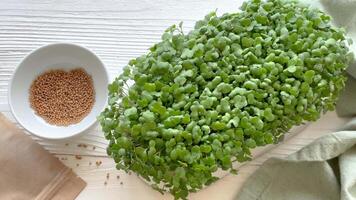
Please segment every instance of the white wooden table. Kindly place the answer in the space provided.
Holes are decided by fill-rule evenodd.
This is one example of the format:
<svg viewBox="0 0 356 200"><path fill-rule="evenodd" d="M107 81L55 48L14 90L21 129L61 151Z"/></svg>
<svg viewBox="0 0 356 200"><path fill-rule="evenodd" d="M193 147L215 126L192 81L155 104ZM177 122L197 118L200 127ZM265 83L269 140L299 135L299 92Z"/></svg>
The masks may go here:
<svg viewBox="0 0 356 200"><path fill-rule="evenodd" d="M26 54L36 48L49 43L58 42L73 42L87 47L96 53L102 60L106 66L112 78L119 74L122 68L130 59L145 53L150 46L159 40L163 31L170 25L184 21L184 30L188 32L193 26L195 21L202 18L209 12L217 8L219 14L236 11L240 5L241 1L231 0L83 0L0 0L0 103L7 103L7 90L8 82L15 67ZM71 168L89 184L77 199L83 200L94 199L144 200L173 199L170 195L162 195L155 191L134 175L129 175L115 169L114 161L106 156L105 150L107 143L102 134L99 127L95 127L82 137L58 142L45 140L34 137L34 139L55 155L64 163ZM254 160L241 168L238 175L229 175L210 186L190 196L190 199L218 200L228 200L233 198L244 181L263 161L272 156L285 156L296 151L321 135L332 131L349 120L338 118L335 113L328 113L317 122L310 125L301 133ZM10 113L6 113L9 118L13 119Z"/></svg>

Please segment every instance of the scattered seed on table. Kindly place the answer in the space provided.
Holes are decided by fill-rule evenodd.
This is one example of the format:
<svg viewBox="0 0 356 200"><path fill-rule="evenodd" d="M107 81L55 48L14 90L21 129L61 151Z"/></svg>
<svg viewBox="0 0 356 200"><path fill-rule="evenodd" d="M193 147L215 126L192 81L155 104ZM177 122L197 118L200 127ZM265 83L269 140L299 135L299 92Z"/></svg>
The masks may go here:
<svg viewBox="0 0 356 200"><path fill-rule="evenodd" d="M111 174L107 173L106 178L109 179L110 175Z"/></svg>
<svg viewBox="0 0 356 200"><path fill-rule="evenodd" d="M79 163L77 163L76 166L79 167Z"/></svg>
<svg viewBox="0 0 356 200"><path fill-rule="evenodd" d="M65 146L69 146L68 142L67 144L66 142Z"/></svg>
<svg viewBox="0 0 356 200"><path fill-rule="evenodd" d="M75 155L75 158L79 160L82 159L82 156L79 155Z"/></svg>
<svg viewBox="0 0 356 200"><path fill-rule="evenodd" d="M76 146L80 147L87 148L87 145L85 144L79 144Z"/></svg>
<svg viewBox="0 0 356 200"><path fill-rule="evenodd" d="M123 185L123 182L120 182L121 185Z"/></svg>
<svg viewBox="0 0 356 200"><path fill-rule="evenodd" d="M92 165L91 161L90 163L89 161L89 166Z"/></svg>
<svg viewBox="0 0 356 200"><path fill-rule="evenodd" d="M95 148L97 147L93 146L93 150L97 149Z"/></svg>
<svg viewBox="0 0 356 200"><path fill-rule="evenodd" d="M102 161L96 161L96 165L99 166L102 164Z"/></svg>
<svg viewBox="0 0 356 200"><path fill-rule="evenodd" d="M120 177L121 176L117 175L117 179L120 179Z"/></svg>
<svg viewBox="0 0 356 200"><path fill-rule="evenodd" d="M129 172L127 173L130 175L133 173Z"/></svg>
<svg viewBox="0 0 356 200"><path fill-rule="evenodd" d="M107 184L106 180L104 183L105 187Z"/></svg>

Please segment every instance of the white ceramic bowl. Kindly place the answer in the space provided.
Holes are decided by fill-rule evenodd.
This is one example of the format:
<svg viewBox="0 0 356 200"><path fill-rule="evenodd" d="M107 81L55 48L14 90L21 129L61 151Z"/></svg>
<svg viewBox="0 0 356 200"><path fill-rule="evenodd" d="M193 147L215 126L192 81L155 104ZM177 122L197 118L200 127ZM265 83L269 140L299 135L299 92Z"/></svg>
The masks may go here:
<svg viewBox="0 0 356 200"><path fill-rule="evenodd" d="M9 88L8 100L10 108L17 121L27 130L31 133L42 138L53 139L62 139L71 137L82 133L96 122L96 118L104 108L106 104L108 92L107 93L108 76L107 72L103 64L97 56L89 50L83 47L77 45L64 43L57 43L41 47L35 50L23 59L14 72ZM40 117L36 115L29 102L29 88L35 78L42 73L51 69L60 69L69 70L79 67L85 69L86 72L92 76L95 89L95 102L91 111L83 120L76 124L65 126L57 126L48 124Z"/></svg>

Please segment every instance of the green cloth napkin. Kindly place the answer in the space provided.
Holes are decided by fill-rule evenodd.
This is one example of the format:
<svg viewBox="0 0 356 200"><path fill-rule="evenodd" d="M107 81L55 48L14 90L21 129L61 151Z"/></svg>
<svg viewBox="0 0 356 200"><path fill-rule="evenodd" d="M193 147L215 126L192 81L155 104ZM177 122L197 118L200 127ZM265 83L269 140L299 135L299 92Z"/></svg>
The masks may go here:
<svg viewBox="0 0 356 200"><path fill-rule="evenodd" d="M356 117L337 132L322 137L295 153L290 155L286 158L272 158L266 161L246 182L237 195L236 200L356 200ZM303 2L322 9L333 17L335 25L346 28L349 37L351 37L356 44L356 0L322 0L318 1L302 0ZM337 103L336 109L339 116L344 117L356 116L356 63L352 63L347 70L348 74L348 79L346 86ZM354 43L350 48L356 53L356 47Z"/></svg>
<svg viewBox="0 0 356 200"><path fill-rule="evenodd" d="M321 137L309 145L297 152L285 158L272 158L266 161L246 182L238 194L236 200L341 200L356 200L356 131L342 131Z"/></svg>

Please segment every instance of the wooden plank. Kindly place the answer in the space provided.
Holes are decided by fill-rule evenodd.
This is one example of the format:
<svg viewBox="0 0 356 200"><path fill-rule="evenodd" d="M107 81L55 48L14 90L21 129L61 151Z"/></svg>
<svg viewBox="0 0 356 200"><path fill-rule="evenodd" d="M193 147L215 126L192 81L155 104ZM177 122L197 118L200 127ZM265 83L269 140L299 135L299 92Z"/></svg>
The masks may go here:
<svg viewBox="0 0 356 200"><path fill-rule="evenodd" d="M159 199L166 200L173 198L169 195L161 195L153 190L143 181L134 174L130 175L115 169L115 164L112 159L103 157L84 156L80 159L76 159L75 156L61 155L57 155L60 159L67 158L63 162L72 169L88 183L88 186L85 190L78 198L80 200L109 199L140 199L155 200ZM222 199L232 199L241 187L246 179L265 161L271 157L284 157L300 149L307 144L311 143L314 139L331 132L349 121L349 119L343 118L338 118L334 111L325 115L319 120L306 128L305 130L293 137L277 146L277 147L240 167L238 175L228 175L224 177L208 187L196 193L190 195L190 199L194 200L205 199L209 200ZM98 166L94 163L101 160L102 164ZM105 178L109 172L109 179ZM120 179L116 179L119 174Z"/></svg>
<svg viewBox="0 0 356 200"><path fill-rule="evenodd" d="M52 0L37 1L33 2L23 1L1 0L0 6L0 103L7 103L7 92L8 82L15 67L24 56L34 49L46 44L56 42L73 42L87 47L97 53L109 70L112 78L118 74L123 66L131 59L145 53L150 46L160 40L160 36L167 27L184 20L184 30L189 31L193 26L195 21L202 18L209 12L218 8L219 13L236 11L242 1L222 0L218 2L211 0L180 1L176 0L165 1L161 0L152 1L130 0L115 1L111 0L103 0L99 2L91 0L62 1L54 5Z"/></svg>
<svg viewBox="0 0 356 200"><path fill-rule="evenodd" d="M100 129L101 129L99 125L97 125L87 131L82 135L78 137L67 139L69 140L49 140L36 137L31 135L31 137L48 150L54 154L76 155L89 156L106 156L106 148L109 142L104 138L103 134ZM254 153L259 155L272 148L276 148L272 145L262 148ZM320 122L325 124L324 127L328 124L327 121L323 120L325 118L336 117L335 113L329 113L321 119ZM16 122L13 116L9 112L4 114L12 121L16 124ZM302 145L306 143L312 135L301 142ZM315 125L310 125L309 129L315 129ZM22 129L18 124L17 126ZM321 128L317 130L322 130Z"/></svg>
<svg viewBox="0 0 356 200"><path fill-rule="evenodd" d="M115 77L126 63L131 59L145 53L150 46L159 40L164 28L184 20L184 30L188 31L194 26L194 22L200 19L209 12L218 8L218 13L231 12L236 11L242 0L146 0L103 0L99 1L91 0L64 0L59 3L52 0L32 1L10 0L1 0L0 6L0 104L7 103L7 93L8 83L15 67L25 55L37 47L54 42L73 42L88 47L100 57L109 71L111 78ZM66 141L56 141L46 140L31 136L39 143L62 160L66 165L70 167L88 183L88 187L77 198L81 200L102 199L145 199L149 200L166 199L173 199L170 195L161 196L135 175L128 175L115 169L115 165L112 159L107 157L105 151L107 143L97 125L81 137L73 138ZM247 177L267 159L272 156L282 157L296 151L320 136L334 130L349 119L339 119L335 113L331 112L309 126L303 132L279 145L240 168L237 176L229 175L197 193L190 195L190 199L232 199ZM96 161L101 161L102 165L96 166ZM8 117L13 120L12 116L7 112ZM107 181L107 173L111 174ZM119 175L120 179L115 178Z"/></svg>

